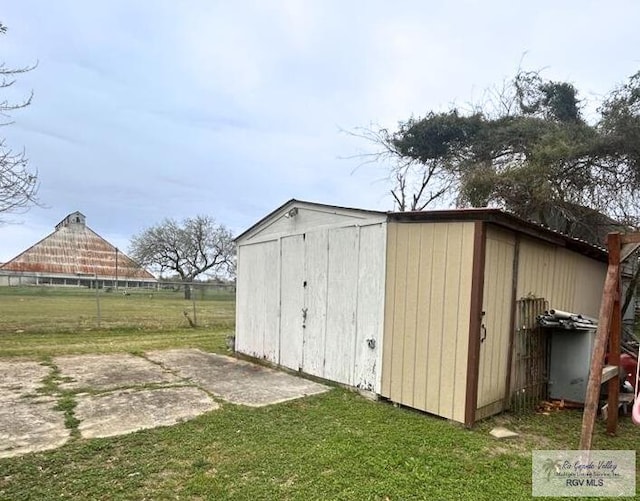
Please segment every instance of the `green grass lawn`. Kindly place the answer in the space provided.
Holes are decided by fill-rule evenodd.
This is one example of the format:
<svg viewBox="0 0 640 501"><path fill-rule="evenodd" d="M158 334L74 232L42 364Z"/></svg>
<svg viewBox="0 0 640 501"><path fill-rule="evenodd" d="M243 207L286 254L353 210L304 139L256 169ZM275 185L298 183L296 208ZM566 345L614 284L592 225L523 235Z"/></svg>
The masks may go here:
<svg viewBox="0 0 640 501"><path fill-rule="evenodd" d="M581 417L580 411L561 411L548 415L497 416L468 431L461 425L382 402L373 402L345 389L335 388L328 393L264 408L249 408L223 403L222 408L181 424L108 439L74 439L57 450L0 460L0 500L35 500L66 499L89 500L215 500L219 499L264 500L458 499L463 500L529 499L531 490L531 449L575 449L579 441ZM139 352L157 348L192 347L225 353L224 335L232 329L233 301L211 301L212 326L198 329L183 328L73 331L66 323L64 333L48 328L43 332L25 323L25 333L5 332L0 335L0 356L23 356L43 360L65 353ZM618 437L606 437L603 423L597 423L594 439L594 449L639 449L640 430L622 417ZM487 434L496 425L506 426L522 434L516 439L497 441ZM167 311L172 300L166 298Z"/></svg>
<svg viewBox="0 0 640 501"><path fill-rule="evenodd" d="M137 329L152 330L189 328L189 323L185 314L200 327L217 330L222 329L233 330L235 307L235 298L233 293L210 290L194 290L194 301L184 301L182 292L169 290L155 291L132 289L129 295L99 289L97 295L95 290L83 288L29 287L0 287L0 333L22 333L65 332L76 333L99 329Z"/></svg>

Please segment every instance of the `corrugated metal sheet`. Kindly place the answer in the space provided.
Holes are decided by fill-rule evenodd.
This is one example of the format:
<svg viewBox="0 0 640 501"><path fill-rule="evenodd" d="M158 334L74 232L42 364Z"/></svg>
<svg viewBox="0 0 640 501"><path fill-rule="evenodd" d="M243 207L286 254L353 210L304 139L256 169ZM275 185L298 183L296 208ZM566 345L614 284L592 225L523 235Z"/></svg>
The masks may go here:
<svg viewBox="0 0 640 501"><path fill-rule="evenodd" d="M574 252L527 238L523 238L521 244L518 277L517 298L532 297L543 298L555 307L567 311L573 311L595 317L598 316L604 279L606 274L607 265Z"/></svg>
<svg viewBox="0 0 640 501"><path fill-rule="evenodd" d="M77 222L70 217L81 213L72 213L56 226L55 231L13 259L0 266L0 270L5 271L40 274L53 276L58 275L62 276L97 275L101 278L135 279L149 281L155 281L155 277L89 228L84 223L84 216Z"/></svg>

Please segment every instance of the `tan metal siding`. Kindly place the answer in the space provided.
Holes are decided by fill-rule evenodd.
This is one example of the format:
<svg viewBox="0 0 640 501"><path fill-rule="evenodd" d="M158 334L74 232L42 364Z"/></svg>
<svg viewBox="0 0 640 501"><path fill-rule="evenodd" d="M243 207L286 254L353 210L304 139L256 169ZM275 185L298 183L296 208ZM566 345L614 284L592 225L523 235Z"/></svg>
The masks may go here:
<svg viewBox="0 0 640 501"><path fill-rule="evenodd" d="M606 278L607 264L576 254L574 257L578 271L575 283L575 289L576 293L574 297L573 307L573 311L585 314L594 317L598 317L600 305L602 298L605 276ZM634 309L630 308L631 312Z"/></svg>
<svg viewBox="0 0 640 501"><path fill-rule="evenodd" d="M395 321L396 298L395 289L397 269L397 247L398 229L399 225L396 223L387 223L387 240L385 292L385 296L383 328L383 336L384 342L382 354L382 368L381 395L388 397L391 395L391 377L392 355L395 349L395 336L392 335L394 331Z"/></svg>
<svg viewBox="0 0 640 501"><path fill-rule="evenodd" d="M444 226L438 225L434 227L433 239L431 243L431 282L427 284L430 301L429 318L420 328L426 330L422 333L428 337L429 349L424 360L427 366L427 379L426 410L441 416L440 399L442 372L442 357L443 349L451 349L452 344L448 346L444 343L451 343L452 339L445 339L445 330L449 320L445 318L444 292L446 285L447 268L446 264L448 243L447 238L448 223Z"/></svg>
<svg viewBox="0 0 640 501"><path fill-rule="evenodd" d="M518 275L517 298L536 297L546 299L553 308L594 316L598 315L603 284L607 265L572 251L527 238L523 238L521 242Z"/></svg>
<svg viewBox="0 0 640 501"><path fill-rule="evenodd" d="M393 350L391 354L391 362L387 368L391 371L390 381L391 389L391 395L396 395L398 400L402 402L403 362L404 349L406 330L405 331L406 309L407 263L408 245L407 238L404 226L399 226L397 230L396 241L396 271L394 283L394 290L395 304L391 314L393 321ZM386 369L383 365L383 371Z"/></svg>
<svg viewBox="0 0 640 501"><path fill-rule="evenodd" d="M515 237L513 233L491 227L487 228L484 289L482 329L481 335L477 407L479 411L476 415L477 419L501 410L506 388L509 344L511 321L514 257L515 253ZM491 406L485 413L481 409Z"/></svg>
<svg viewBox="0 0 640 501"><path fill-rule="evenodd" d="M385 323L382 377L382 394L396 402L462 422L464 414L473 249L474 223L389 223L388 228L387 273L385 311Z"/></svg>

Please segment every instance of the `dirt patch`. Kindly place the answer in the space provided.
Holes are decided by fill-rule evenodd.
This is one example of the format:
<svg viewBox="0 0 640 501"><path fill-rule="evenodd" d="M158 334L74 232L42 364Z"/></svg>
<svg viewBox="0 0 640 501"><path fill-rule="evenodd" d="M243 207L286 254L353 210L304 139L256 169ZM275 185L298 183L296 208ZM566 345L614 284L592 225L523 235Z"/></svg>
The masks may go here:
<svg viewBox="0 0 640 501"><path fill-rule="evenodd" d="M502 426L517 432L519 436L503 440L494 440L485 450L487 455L491 457L499 456L505 454L517 454L523 457L530 457L531 449L553 449L552 441L543 435L526 427L522 427L518 419L508 414L493 416L488 423L484 423L487 435L491 426Z"/></svg>
<svg viewBox="0 0 640 501"><path fill-rule="evenodd" d="M125 434L154 427L172 425L195 417L205 412L219 408L218 404L205 392L200 389L192 387L175 387L158 389L137 391L133 390L117 391L100 395L81 394L77 396L76 418L80 419L79 431L84 438L106 437Z"/></svg>
<svg viewBox="0 0 640 501"><path fill-rule="evenodd" d="M61 388L70 390L86 388L97 390L104 390L142 385L156 383L171 383L180 380L168 371L144 358L128 354L118 354L116 355L87 355L56 357L53 362L60 368L61 376L71 378L72 382L65 382L60 385Z"/></svg>
<svg viewBox="0 0 640 501"><path fill-rule="evenodd" d="M327 386L254 364L229 357L192 349L159 351L146 353L147 357L174 371L182 377L187 378L213 394L231 403L258 407L277 403L324 392L330 390Z"/></svg>

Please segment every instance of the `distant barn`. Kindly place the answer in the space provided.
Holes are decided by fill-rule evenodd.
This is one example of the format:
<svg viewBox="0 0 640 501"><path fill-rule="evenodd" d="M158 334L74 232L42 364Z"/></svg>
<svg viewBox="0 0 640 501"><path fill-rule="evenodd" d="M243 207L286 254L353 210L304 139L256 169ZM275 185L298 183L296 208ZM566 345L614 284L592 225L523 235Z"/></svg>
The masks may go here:
<svg viewBox="0 0 640 501"><path fill-rule="evenodd" d="M157 284L154 276L99 235L86 226L86 217L77 211L68 215L55 227L55 231L14 258L0 266L0 285L34 285L91 286L97 281L99 287L149 287Z"/></svg>

